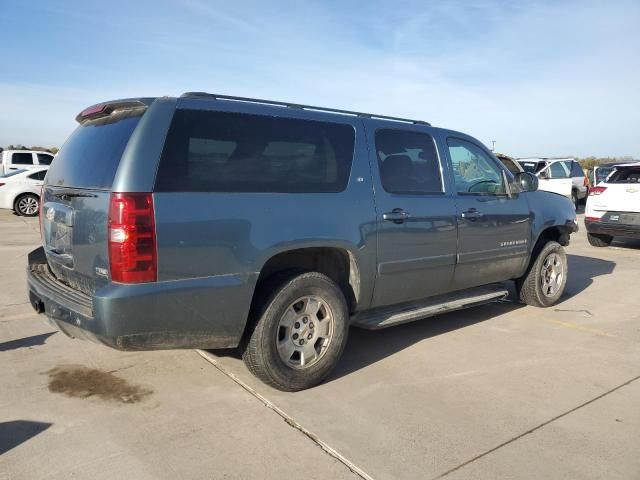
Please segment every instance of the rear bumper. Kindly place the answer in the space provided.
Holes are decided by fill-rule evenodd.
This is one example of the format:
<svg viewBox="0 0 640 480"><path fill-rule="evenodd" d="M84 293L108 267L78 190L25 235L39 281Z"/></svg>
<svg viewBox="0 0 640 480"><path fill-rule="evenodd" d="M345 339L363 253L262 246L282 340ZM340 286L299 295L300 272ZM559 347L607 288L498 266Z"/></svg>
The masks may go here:
<svg viewBox="0 0 640 480"><path fill-rule="evenodd" d="M585 226L588 233L595 234L609 235L615 237L625 237L640 238L640 225L616 224L600 221L595 221L585 220Z"/></svg>
<svg viewBox="0 0 640 480"><path fill-rule="evenodd" d="M233 275L148 284L128 285L112 283L98 290L93 297L71 288L56 279L48 267L43 249L39 248L30 253L27 277L30 301L37 313L44 313L52 324L70 337L95 341L119 350L148 350L190 348L232 348L238 345L243 333L257 275Z"/></svg>

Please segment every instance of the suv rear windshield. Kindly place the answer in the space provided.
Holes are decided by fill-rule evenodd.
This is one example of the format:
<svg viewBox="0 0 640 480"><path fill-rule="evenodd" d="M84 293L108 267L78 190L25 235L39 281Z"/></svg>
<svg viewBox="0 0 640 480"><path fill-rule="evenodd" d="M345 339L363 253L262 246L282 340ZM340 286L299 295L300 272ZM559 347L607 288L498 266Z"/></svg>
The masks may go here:
<svg viewBox="0 0 640 480"><path fill-rule="evenodd" d="M606 183L640 183L640 167L624 167L616 170L611 176Z"/></svg>
<svg viewBox="0 0 640 480"><path fill-rule="evenodd" d="M355 135L352 125L268 116L211 111L181 109L176 111L167 138L161 160L156 182L155 190L169 192L181 191L202 192L255 192L300 193L340 192L346 188L353 158Z"/></svg>
<svg viewBox="0 0 640 480"><path fill-rule="evenodd" d="M88 121L77 128L65 143L51 165L47 179L47 184L85 188L110 189L112 184L122 155L130 137L137 125L143 113L139 110L121 111L99 119Z"/></svg>
<svg viewBox="0 0 640 480"><path fill-rule="evenodd" d="M19 169L17 170L13 170L3 175L0 175L0 178L7 178L24 172L28 170L23 169Z"/></svg>

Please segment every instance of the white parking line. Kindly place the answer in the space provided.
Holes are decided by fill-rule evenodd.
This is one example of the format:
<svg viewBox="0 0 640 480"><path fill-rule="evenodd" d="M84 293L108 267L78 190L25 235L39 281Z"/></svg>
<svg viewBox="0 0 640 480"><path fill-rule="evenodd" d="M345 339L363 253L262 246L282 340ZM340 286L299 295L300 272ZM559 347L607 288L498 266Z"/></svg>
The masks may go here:
<svg viewBox="0 0 640 480"><path fill-rule="evenodd" d="M285 422L302 433L332 457L343 464L353 473L365 480L374 480L374 478L352 462L343 455L305 427L300 424L291 416L283 410L274 404L242 380L219 364L213 355L206 351L202 350L195 351L222 373L240 386L270 409L283 418Z"/></svg>

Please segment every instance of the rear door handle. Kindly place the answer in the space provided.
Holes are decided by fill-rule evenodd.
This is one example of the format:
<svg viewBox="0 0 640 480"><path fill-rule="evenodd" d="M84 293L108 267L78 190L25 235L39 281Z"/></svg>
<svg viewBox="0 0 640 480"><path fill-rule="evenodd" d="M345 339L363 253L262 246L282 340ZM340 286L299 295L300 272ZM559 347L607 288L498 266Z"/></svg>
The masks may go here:
<svg viewBox="0 0 640 480"><path fill-rule="evenodd" d="M382 219L388 222L392 222L398 224L403 223L411 216L406 212L400 208L394 208L393 210L382 215Z"/></svg>
<svg viewBox="0 0 640 480"><path fill-rule="evenodd" d="M392 222L396 224L401 224L411 216L406 212L405 212L400 208L396 208L391 211L393 212L388 212L383 214L383 220Z"/></svg>
<svg viewBox="0 0 640 480"><path fill-rule="evenodd" d="M468 220L474 221L479 218L483 216L483 213L474 208L472 208L464 212L462 212L461 217Z"/></svg>

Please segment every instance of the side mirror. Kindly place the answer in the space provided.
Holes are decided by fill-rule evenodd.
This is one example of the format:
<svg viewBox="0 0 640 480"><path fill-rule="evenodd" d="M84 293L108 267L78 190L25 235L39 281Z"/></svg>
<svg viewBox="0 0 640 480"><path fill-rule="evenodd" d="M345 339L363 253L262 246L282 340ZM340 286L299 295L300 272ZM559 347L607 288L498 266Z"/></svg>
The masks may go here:
<svg viewBox="0 0 640 480"><path fill-rule="evenodd" d="M519 172L515 177L515 182L520 188L522 192L530 192L538 190L538 177L530 172Z"/></svg>

